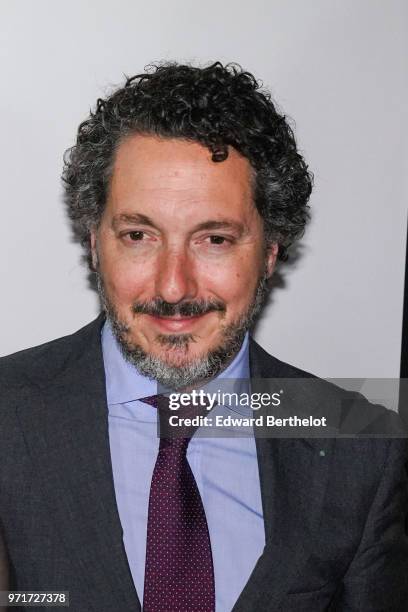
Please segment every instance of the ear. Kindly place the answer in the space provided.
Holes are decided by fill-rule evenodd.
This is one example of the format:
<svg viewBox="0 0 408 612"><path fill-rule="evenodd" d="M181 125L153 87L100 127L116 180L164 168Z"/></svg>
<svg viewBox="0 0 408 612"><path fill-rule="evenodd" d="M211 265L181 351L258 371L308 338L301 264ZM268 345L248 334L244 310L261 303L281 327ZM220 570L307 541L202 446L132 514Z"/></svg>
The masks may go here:
<svg viewBox="0 0 408 612"><path fill-rule="evenodd" d="M277 243L272 243L267 249L267 257L266 261L267 273L269 279L272 275L274 271L276 264L278 254L279 246Z"/></svg>
<svg viewBox="0 0 408 612"><path fill-rule="evenodd" d="M95 228L93 228L90 232L90 245L91 249L92 265L94 271L97 271L98 267L97 241L97 233Z"/></svg>

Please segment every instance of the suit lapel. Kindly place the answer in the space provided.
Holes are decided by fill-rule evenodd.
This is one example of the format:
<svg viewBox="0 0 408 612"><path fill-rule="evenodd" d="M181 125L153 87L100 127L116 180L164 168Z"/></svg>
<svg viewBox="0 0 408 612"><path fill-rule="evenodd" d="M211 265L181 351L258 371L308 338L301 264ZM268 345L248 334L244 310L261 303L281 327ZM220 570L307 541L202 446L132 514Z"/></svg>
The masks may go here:
<svg viewBox="0 0 408 612"><path fill-rule="evenodd" d="M19 416L31 457L42 483L42 493L66 551L76 567L85 589L91 595L93 609L118 609L131 612L141 609L132 579L122 539L122 530L116 504L110 456L108 429L108 413L104 380L104 372L100 341L101 318L72 337L75 343L58 375L40 385L37 400L30 399L19 410Z"/></svg>
<svg viewBox="0 0 408 612"><path fill-rule="evenodd" d="M328 476L328 465L332 440L320 439L304 439L264 438L258 437L256 441L266 540L265 548L254 569L249 580L234 607L233 612L250 612L262 609L280 609L287 592L297 587L299 576L307 574L308 561L314 553L313 549L318 532L318 523L321 515ZM284 378L286 373L280 368L280 363L266 353L252 341L250 352L251 378L253 386L257 379L275 378Z"/></svg>

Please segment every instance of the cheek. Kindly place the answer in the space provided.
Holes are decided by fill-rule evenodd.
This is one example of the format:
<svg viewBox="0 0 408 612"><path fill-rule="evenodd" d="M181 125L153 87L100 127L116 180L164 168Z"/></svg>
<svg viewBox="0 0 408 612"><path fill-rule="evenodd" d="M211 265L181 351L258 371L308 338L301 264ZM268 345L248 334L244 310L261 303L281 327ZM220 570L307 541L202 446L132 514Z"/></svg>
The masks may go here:
<svg viewBox="0 0 408 612"><path fill-rule="evenodd" d="M214 294L229 303L230 309L234 310L235 306L239 307L243 304L249 302L258 283L258 275L257 271L262 269L259 258L249 257L238 258L233 261L220 262L218 266L206 270L202 270L201 278L205 286Z"/></svg>
<svg viewBox="0 0 408 612"><path fill-rule="evenodd" d="M117 303L129 304L144 294L148 294L152 276L149 272L146 266L131 265L122 259L118 259L115 261L110 261L108 265L104 265L105 262L101 261L101 271L103 275L104 283L109 296Z"/></svg>

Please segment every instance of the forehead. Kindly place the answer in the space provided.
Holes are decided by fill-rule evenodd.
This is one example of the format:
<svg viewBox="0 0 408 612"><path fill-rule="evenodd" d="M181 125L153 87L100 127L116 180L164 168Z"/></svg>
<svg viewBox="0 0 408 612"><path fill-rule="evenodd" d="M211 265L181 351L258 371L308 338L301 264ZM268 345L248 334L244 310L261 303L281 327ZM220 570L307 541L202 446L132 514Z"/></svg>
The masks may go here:
<svg viewBox="0 0 408 612"><path fill-rule="evenodd" d="M249 162L230 146L228 158L221 162L212 162L211 152L201 144L180 139L167 139L144 135L132 135L119 145L115 158L108 201L108 206L116 208L162 204L167 206L199 203L215 211L218 207L224 209L235 209L242 212L246 209L253 209L252 198L252 171Z"/></svg>

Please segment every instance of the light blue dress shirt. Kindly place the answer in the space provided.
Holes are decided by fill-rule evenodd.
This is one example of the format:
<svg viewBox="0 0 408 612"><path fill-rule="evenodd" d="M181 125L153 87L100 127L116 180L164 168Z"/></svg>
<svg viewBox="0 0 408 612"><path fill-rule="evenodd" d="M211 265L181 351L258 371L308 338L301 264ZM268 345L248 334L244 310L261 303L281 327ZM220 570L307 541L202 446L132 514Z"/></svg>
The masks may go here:
<svg viewBox="0 0 408 612"><path fill-rule="evenodd" d="M202 437L195 435L189 443L187 457L199 489L206 515L211 542L215 578L216 612L230 612L244 587L265 545L265 537L256 449L254 437ZM159 448L157 433L156 410L137 399L157 394L157 383L141 375L122 355L108 323L104 324L102 331L102 344L107 393L110 447L115 493L123 534L124 544L135 587L141 602L143 598L148 506L151 479ZM249 379L248 334L239 352L229 366L217 378Z"/></svg>

